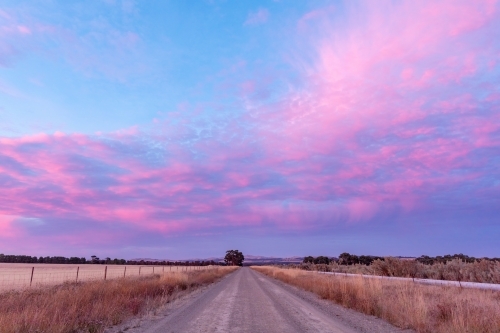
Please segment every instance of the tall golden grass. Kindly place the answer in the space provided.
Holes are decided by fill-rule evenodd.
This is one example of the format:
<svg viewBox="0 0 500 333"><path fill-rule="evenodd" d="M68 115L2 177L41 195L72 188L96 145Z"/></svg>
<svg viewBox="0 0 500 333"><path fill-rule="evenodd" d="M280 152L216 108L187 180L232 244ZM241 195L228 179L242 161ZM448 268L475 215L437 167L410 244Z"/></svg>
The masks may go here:
<svg viewBox="0 0 500 333"><path fill-rule="evenodd" d="M252 267L257 271L287 283L315 293L325 299L331 300L341 305L364 313L382 318L401 328L410 328L422 333L500 333L500 292L496 291L460 288L456 287L431 286L416 284L411 282L391 281L375 279L365 279L361 277L347 277L318 274L296 269L287 270L274 267Z"/></svg>
<svg viewBox="0 0 500 333"><path fill-rule="evenodd" d="M138 277L79 283L66 283L61 285L5 292L0 294L0 333L7 333L41 332L54 333L87 332L92 333L102 332L106 327L117 324L129 317L154 310L178 297L184 291L213 282L236 269L232 267L216 267L197 271L183 272L137 278Z"/></svg>

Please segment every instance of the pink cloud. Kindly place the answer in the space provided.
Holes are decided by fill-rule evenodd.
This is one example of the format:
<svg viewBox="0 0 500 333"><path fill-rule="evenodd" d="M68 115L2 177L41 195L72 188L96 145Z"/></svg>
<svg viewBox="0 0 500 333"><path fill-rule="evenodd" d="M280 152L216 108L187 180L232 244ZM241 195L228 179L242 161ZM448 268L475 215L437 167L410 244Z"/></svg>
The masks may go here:
<svg viewBox="0 0 500 333"><path fill-rule="evenodd" d="M17 28L18 31L22 34L28 35L32 33L31 29L27 27L22 25L18 25Z"/></svg>
<svg viewBox="0 0 500 333"><path fill-rule="evenodd" d="M301 77L300 88L292 85L288 91L271 102L249 107L238 116L205 120L203 112L187 104L164 120L158 119L152 128L134 128L95 136L59 133L0 139L0 230L11 235L27 230L38 230L36 226L20 226L7 215L44 219L52 233L64 238L61 226L69 223L85 235L100 227L119 230L131 237L134 233L149 232L155 235L172 235L222 228L269 228L273 230L313 230L352 223L378 223L388 216L410 216L422 210L439 209L444 197L449 205L487 204L472 198L477 193L498 193L492 179L498 179L497 157L500 144L500 129L498 84L491 78L500 70L496 64L500 63L500 46L491 42L491 37L500 31L498 6L490 2L404 2L379 4L347 5L347 20L331 23L328 11L307 14L302 20L325 27L323 33L301 42L299 49L314 53L314 58L304 70L304 60L295 66ZM262 80L244 79L236 86L245 95L261 89ZM133 34L117 34L124 50L139 42ZM262 23L269 15L256 12L249 22Z"/></svg>
<svg viewBox="0 0 500 333"><path fill-rule="evenodd" d="M373 217L377 211L377 207L378 207L377 203L373 203L369 201L357 198L351 200L347 205L349 213L349 222L354 222L365 221Z"/></svg>
<svg viewBox="0 0 500 333"><path fill-rule="evenodd" d="M0 238L12 238L20 235L19 234L19 233L13 225L13 223L16 218L15 216L4 215L0 215Z"/></svg>

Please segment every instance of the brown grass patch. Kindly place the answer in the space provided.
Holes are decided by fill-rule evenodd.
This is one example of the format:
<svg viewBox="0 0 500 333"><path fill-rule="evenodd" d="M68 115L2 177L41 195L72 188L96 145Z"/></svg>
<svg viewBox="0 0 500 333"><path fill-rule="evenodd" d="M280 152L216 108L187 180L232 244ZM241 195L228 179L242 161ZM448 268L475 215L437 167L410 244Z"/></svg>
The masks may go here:
<svg viewBox="0 0 500 333"><path fill-rule="evenodd" d="M198 271L171 273L138 278L127 278L79 283L67 283L57 286L37 288L6 292L0 294L0 333L44 332L57 333L84 332L95 333L103 331L105 327L118 324L128 317L154 310L179 296L183 291L210 283L231 272L236 268L229 267L216 267Z"/></svg>
<svg viewBox="0 0 500 333"><path fill-rule="evenodd" d="M361 277L347 277L318 274L297 270L288 270L272 267L253 267L255 270L284 282L315 293L321 297L364 313L382 318L395 325L402 328L410 328L423 333L496 333L500 332L500 292L488 290L467 289L454 287L434 286L428 286L407 282L372 279L365 279Z"/></svg>

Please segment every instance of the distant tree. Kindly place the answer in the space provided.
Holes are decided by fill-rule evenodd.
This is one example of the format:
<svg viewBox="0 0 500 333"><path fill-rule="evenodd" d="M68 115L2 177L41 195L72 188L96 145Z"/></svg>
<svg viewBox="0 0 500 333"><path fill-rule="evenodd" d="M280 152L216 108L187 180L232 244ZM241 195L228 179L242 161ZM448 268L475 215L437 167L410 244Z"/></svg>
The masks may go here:
<svg viewBox="0 0 500 333"><path fill-rule="evenodd" d="M448 255L432 257L425 255L419 256L421 257L416 258L416 261L426 265L433 265L439 263L445 264L453 260L458 259L464 262L469 263L478 262L481 260L479 259L474 257L470 257L461 253L460 254ZM491 261L498 261L498 258L488 258L484 257L486 258L481 258L483 259Z"/></svg>
<svg viewBox="0 0 500 333"><path fill-rule="evenodd" d="M345 252L341 254L340 253L338 263L342 265L353 265L357 264L370 265L376 260L381 260L382 262L385 258L375 256L367 255L363 255L359 256L352 254L350 254Z"/></svg>
<svg viewBox="0 0 500 333"><path fill-rule="evenodd" d="M227 250L226 253L224 260L227 265L236 266L243 266L244 256L241 251L236 250Z"/></svg>
<svg viewBox="0 0 500 333"><path fill-rule="evenodd" d="M314 259L314 263L317 264L324 264L328 265L330 263L330 259L328 257L324 256L319 256Z"/></svg>
<svg viewBox="0 0 500 333"><path fill-rule="evenodd" d="M314 263L314 257L310 256L308 256L303 259L303 263Z"/></svg>
<svg viewBox="0 0 500 333"><path fill-rule="evenodd" d="M358 256L349 254L345 252L339 255L339 264L344 265L351 265L359 263L359 259Z"/></svg>

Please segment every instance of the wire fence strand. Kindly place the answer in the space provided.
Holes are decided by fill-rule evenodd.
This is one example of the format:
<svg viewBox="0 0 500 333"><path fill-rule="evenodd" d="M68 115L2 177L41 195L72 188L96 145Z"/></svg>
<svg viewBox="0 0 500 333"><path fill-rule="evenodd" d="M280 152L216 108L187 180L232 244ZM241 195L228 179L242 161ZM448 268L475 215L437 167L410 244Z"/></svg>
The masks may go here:
<svg viewBox="0 0 500 333"><path fill-rule="evenodd" d="M16 264L14 265L0 265L0 292L9 290L60 284L67 282L81 282L97 280L104 280L131 277L146 276L150 276L154 274L161 275L176 272L184 272L203 269L208 269L212 266L152 266L130 265L66 265L62 264L58 265L34 264Z"/></svg>

